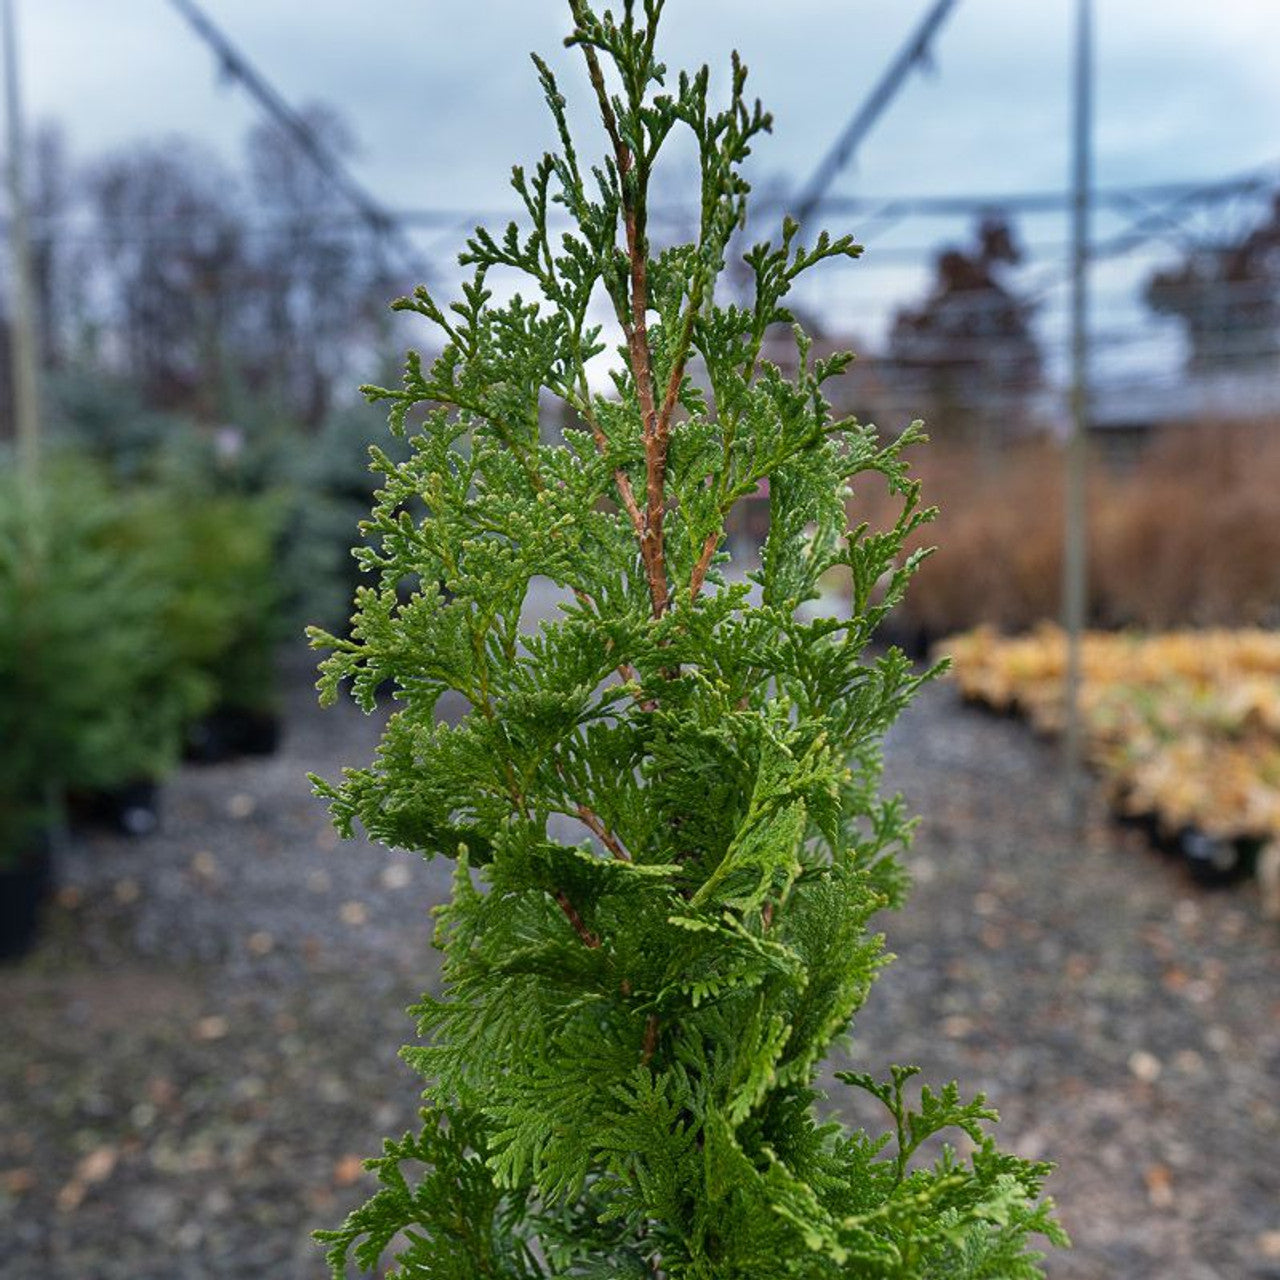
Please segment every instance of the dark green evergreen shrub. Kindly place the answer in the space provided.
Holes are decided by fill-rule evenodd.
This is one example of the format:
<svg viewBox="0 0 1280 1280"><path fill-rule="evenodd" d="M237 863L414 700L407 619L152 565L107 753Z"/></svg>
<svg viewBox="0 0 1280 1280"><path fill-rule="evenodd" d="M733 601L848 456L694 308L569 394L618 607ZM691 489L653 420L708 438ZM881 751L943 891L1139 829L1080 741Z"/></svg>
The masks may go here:
<svg viewBox="0 0 1280 1280"><path fill-rule="evenodd" d="M221 493L170 482L139 499L136 528L129 540L133 553L145 557L165 589L163 609L171 653L181 671L194 672L204 683L201 711L217 706L255 712L272 710L277 697L276 653L288 627L276 550L286 510L282 495Z"/></svg>
<svg viewBox="0 0 1280 1280"><path fill-rule="evenodd" d="M295 518L290 523L289 580L298 584L292 596L308 619L334 631L346 627L352 598L361 576L351 545L352 531L368 511L378 485L368 455L368 405L359 410L334 412L301 453ZM397 462L406 460L410 452L403 440L389 440L387 451Z"/></svg>
<svg viewBox="0 0 1280 1280"><path fill-rule="evenodd" d="M49 417L51 430L60 447L68 453L98 462L115 479L129 483L152 477L158 455L191 432L191 422L180 415L147 407L138 387L107 375L101 368L75 364L49 377Z"/></svg>
<svg viewBox="0 0 1280 1280"><path fill-rule="evenodd" d="M264 639L271 650L308 620L338 618L351 596L350 528L355 518L345 500L354 461L363 514L373 491L362 430L352 431L352 416L338 415L315 436L246 399L234 426L206 427L187 416L148 410L136 391L87 370L72 370L55 379L54 432L67 451L99 461L119 483L160 491L147 516L173 528L176 520L210 502L221 511L209 521L239 523L229 508L238 499L253 531L235 535L230 557L214 572L244 579L258 618L269 623L270 638L248 636L239 649L270 674L270 663L259 663ZM254 567L234 563L249 536L263 546L264 554L254 553ZM245 610L249 603L241 590L226 598L233 612ZM227 689L239 688L233 671L227 671ZM210 605L223 584L210 584Z"/></svg>
<svg viewBox="0 0 1280 1280"><path fill-rule="evenodd" d="M421 289L397 305L434 323L446 345L430 369L412 353L401 390L370 389L402 433L410 409L429 407L406 463L373 452L383 473L350 639L318 633L326 701L347 681L368 710L382 681L395 681L397 703L374 763L319 786L344 834L359 822L376 840L456 862L453 899L437 913L444 983L415 1009L421 1041L404 1052L427 1081L424 1125L370 1162L383 1186L337 1230L321 1233L335 1277L397 1249L396 1276L525 1278L1028 1277L1040 1274L1030 1237L1064 1240L1039 1189L1048 1167L1000 1153L984 1130L994 1113L953 1086L914 1093L908 1068L884 1082L854 1071L838 1078L884 1103L888 1132L869 1135L820 1118L815 1078L830 1044L849 1027L886 955L870 918L903 898L907 879L897 860L912 830L900 799L879 797L882 735L922 681L898 651L870 656L867 644L919 561L898 551L927 515L901 456L917 430L884 444L857 421L835 419L822 389L850 357L813 361L797 328L798 372L790 379L759 357L767 328L792 322L784 300L795 277L826 259L860 252L849 236L802 244L795 225L744 255L752 287L746 302L723 302L714 291L749 190L739 168L769 117L743 97L745 70L734 60L728 106L709 106L707 70L671 79L654 52L661 0L627 3L620 20L572 0L573 34L599 105L609 154L593 167L579 159L552 70L536 62L562 148L514 178L529 225L473 235L463 259L476 273L452 308ZM648 242L648 192L659 147L677 128L693 135L701 164L701 222L697 242L658 249ZM726 516L767 477L771 523L760 566L743 576L722 551ZM891 528L846 527L846 502L853 482L886 484L901 502ZM800 608L833 569L845 574L851 606L842 616L804 620ZM563 591L558 615L529 632L520 625L535 578ZM562 443L545 443L540 428L548 396L572 410ZM944 1129L960 1128L975 1146L969 1159L921 1147ZM469 709L453 726L434 716L443 693L461 694ZM603 297L621 341L615 362L593 304ZM513 272L528 278L523 295L498 294L492 283ZM548 224L555 204L573 224L558 238Z"/></svg>
<svg viewBox="0 0 1280 1280"><path fill-rule="evenodd" d="M199 680L176 660L165 617L166 584L149 572L144 557L120 555L119 532L132 521L132 508L96 468L63 460L53 462L34 493L9 466L0 482L0 860L16 854L49 819L48 800L61 789L106 790L137 780L162 778L177 761L184 724L199 703Z"/></svg>

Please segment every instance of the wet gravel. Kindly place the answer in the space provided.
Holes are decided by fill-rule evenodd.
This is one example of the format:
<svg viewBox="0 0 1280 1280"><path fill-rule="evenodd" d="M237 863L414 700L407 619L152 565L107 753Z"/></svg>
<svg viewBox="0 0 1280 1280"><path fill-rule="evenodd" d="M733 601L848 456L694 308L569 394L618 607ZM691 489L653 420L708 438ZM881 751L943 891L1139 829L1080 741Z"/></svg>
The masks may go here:
<svg viewBox="0 0 1280 1280"><path fill-rule="evenodd" d="M299 666L292 674L283 748L275 758L185 769L166 790L162 832L142 841L82 835L65 855L44 941L21 965L0 971L0 1276L5 1280L310 1280L326 1274L309 1230L334 1223L369 1190L358 1159L413 1122L418 1086L395 1054L411 1028L402 1010L436 977L427 909L447 892L448 869L335 838L303 775L369 759L378 725L348 705L320 712ZM1280 928L1263 920L1253 885L1208 894L1190 883L1182 869L1094 814L1084 839L1070 839L1056 815L1053 750L1019 725L964 709L949 686L935 686L901 722L888 744L888 777L925 817L912 859L918 886L907 910L882 922L896 955L834 1065L916 1062L935 1083L958 1076L966 1090L984 1089L1001 1114L1004 1145L1060 1164L1052 1188L1077 1246L1048 1264L1055 1280L1280 1280ZM860 1102L833 1092L833 1101L872 1121Z"/></svg>

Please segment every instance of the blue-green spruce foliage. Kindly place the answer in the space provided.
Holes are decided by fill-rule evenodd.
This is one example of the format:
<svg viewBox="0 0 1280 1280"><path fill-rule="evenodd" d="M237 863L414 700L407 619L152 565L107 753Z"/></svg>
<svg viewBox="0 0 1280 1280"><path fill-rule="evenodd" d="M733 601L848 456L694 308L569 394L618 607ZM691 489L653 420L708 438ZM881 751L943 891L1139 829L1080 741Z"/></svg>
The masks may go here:
<svg viewBox="0 0 1280 1280"><path fill-rule="evenodd" d="M832 1041L846 1031L887 955L867 921L905 894L898 858L911 832L899 798L880 799L881 737L922 681L898 651L870 658L867 643L917 565L902 544L927 517L901 456L917 429L880 444L869 427L835 416L822 388L851 358L814 359L798 327L794 376L760 358L767 329L793 322L784 302L795 277L826 259L859 255L849 236L802 245L795 226L747 253L748 302L718 301L714 290L749 192L739 168L770 118L744 98L745 69L734 58L728 106L709 105L707 69L671 78L654 51L661 0L627 3L619 18L572 0L573 35L597 103L608 154L589 167L579 158L552 70L535 58L561 149L513 178L528 224L474 234L461 259L475 274L449 308L422 289L396 305L432 322L445 345L430 367L411 352L402 389L369 388L413 450L400 465L372 450L383 481L359 556L375 584L360 588L350 639L315 632L327 701L345 680L366 710L389 679L398 703L372 765L318 786L345 835L359 822L375 840L456 863L452 900L437 912L443 983L414 1009L421 1041L403 1052L427 1080L424 1126L371 1161L382 1188L338 1230L320 1233L336 1277L399 1249L394 1276L457 1280L563 1277L775 1280L779 1277L1027 1277L1041 1274L1029 1238L1063 1239L1039 1190L1048 1167L1000 1153L983 1129L995 1114L950 1086L913 1092L905 1068L886 1083L852 1072L839 1079L883 1101L888 1133L873 1137L819 1118L815 1076ZM696 141L701 185L697 241L657 250L648 239L648 195L658 149L678 130ZM758 572L734 575L726 551L726 518L767 480L770 526ZM848 528L846 511L855 477L886 484L903 502L893 529ZM529 635L520 616L534 578L553 581L567 603ZM821 579L843 573L852 607L831 618L805 615ZM963 1129L975 1147L970 1158L917 1148L944 1128ZM623 338L611 365L593 306L603 297ZM450 726L433 714L446 690L466 698L467 714ZM542 438L548 402L568 407L562 443ZM525 293L499 302L489 282L525 276Z"/></svg>

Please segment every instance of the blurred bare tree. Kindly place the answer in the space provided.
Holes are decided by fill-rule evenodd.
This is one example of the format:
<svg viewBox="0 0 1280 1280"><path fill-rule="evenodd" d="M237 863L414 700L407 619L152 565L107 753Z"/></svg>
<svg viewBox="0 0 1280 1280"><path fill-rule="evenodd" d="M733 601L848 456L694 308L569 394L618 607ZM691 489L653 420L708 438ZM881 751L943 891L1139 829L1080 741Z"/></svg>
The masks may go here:
<svg viewBox="0 0 1280 1280"><path fill-rule="evenodd" d="M1188 343L1188 368L1198 374L1249 369L1275 362L1280 355L1280 191L1273 195L1269 212L1251 229L1237 240L1194 248L1179 265L1154 272L1145 285L1145 301L1154 312L1181 320Z"/></svg>
<svg viewBox="0 0 1280 1280"><path fill-rule="evenodd" d="M340 388L352 387L378 363L388 324L387 301L394 291L385 262L385 238L345 202L297 135L272 121L253 128L246 140L243 165L233 168L213 153L181 137L135 144L82 167L72 166L61 132L46 125L30 141L30 194L43 368L66 383L105 380L131 388L126 398L137 410L184 414L206 423L272 420L316 431L329 415ZM316 104L299 114L325 154L344 158L354 151L351 133L334 110ZM0 299L0 396L9 404L7 287Z"/></svg>
<svg viewBox="0 0 1280 1280"><path fill-rule="evenodd" d="M190 409L206 417L216 415L234 372L230 356L238 314L246 305L249 276L244 215L233 175L211 154L183 140L137 145L94 166L86 176L87 197L95 234L93 285L114 339L99 353L134 382L148 403L167 409Z"/></svg>
<svg viewBox="0 0 1280 1280"><path fill-rule="evenodd" d="M1033 329L1034 303L1020 297L1010 277L1022 256L1009 221L1001 214L988 214L976 226L973 246L966 248L946 247L935 257L933 285L923 303L897 311L890 333L888 354L891 367L921 397L949 438L986 433L992 426L1009 431L1020 425L1028 398L1042 383L1042 355Z"/></svg>
<svg viewBox="0 0 1280 1280"><path fill-rule="evenodd" d="M256 245L253 262L252 350L258 352L251 381L257 391L291 407L297 420L314 429L332 406L335 378L347 383L352 375L342 354L359 345L386 313L388 286L380 246L371 231L338 202L325 176L301 149L296 137L275 121L266 121L251 131L247 146L250 192L260 216L265 218L268 231ZM299 114L327 154L345 159L355 151L352 134L335 111L322 105L311 105Z"/></svg>

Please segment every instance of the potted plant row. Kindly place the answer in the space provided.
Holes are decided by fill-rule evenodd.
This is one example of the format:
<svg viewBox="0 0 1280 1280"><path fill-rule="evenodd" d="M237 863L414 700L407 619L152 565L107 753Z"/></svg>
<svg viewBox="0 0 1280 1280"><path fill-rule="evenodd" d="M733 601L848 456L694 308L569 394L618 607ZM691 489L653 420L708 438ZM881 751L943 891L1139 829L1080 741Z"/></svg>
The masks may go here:
<svg viewBox="0 0 1280 1280"><path fill-rule="evenodd" d="M1083 644L1084 675L1081 702L1091 761L1102 777L1110 805L1117 818L1146 832L1154 847L1183 860L1195 881L1208 886L1230 884L1254 874L1262 850L1280 835L1280 636L1262 629L1174 631L1160 634L1088 633ZM952 657L963 697L977 706L1026 718L1040 733L1059 734L1064 722L1066 639L1059 628L1046 625L1023 637L1002 637L986 627L949 639L941 648Z"/></svg>
<svg viewBox="0 0 1280 1280"><path fill-rule="evenodd" d="M4 872L7 935L0 948L10 953L23 949L34 927L34 906L49 883L49 833L60 816L64 796L105 797L161 778L177 759L185 722L197 704L198 682L184 679L172 660L161 611L163 585L147 577L142 564L117 555L114 538L126 516L126 505L94 468L59 460L49 466L37 487L22 483L10 468L0 486L0 866Z"/></svg>
<svg viewBox="0 0 1280 1280"><path fill-rule="evenodd" d="M99 465L54 455L34 486L6 467L0 486L0 891L0 952L19 955L34 935L37 905L50 884L50 833L66 819L104 823L130 835L147 835L158 823L157 786L179 761L194 726L220 701L261 713L275 695L272 663L277 632L271 522L263 504L229 498L219 503L191 502L180 491L122 488Z"/></svg>

